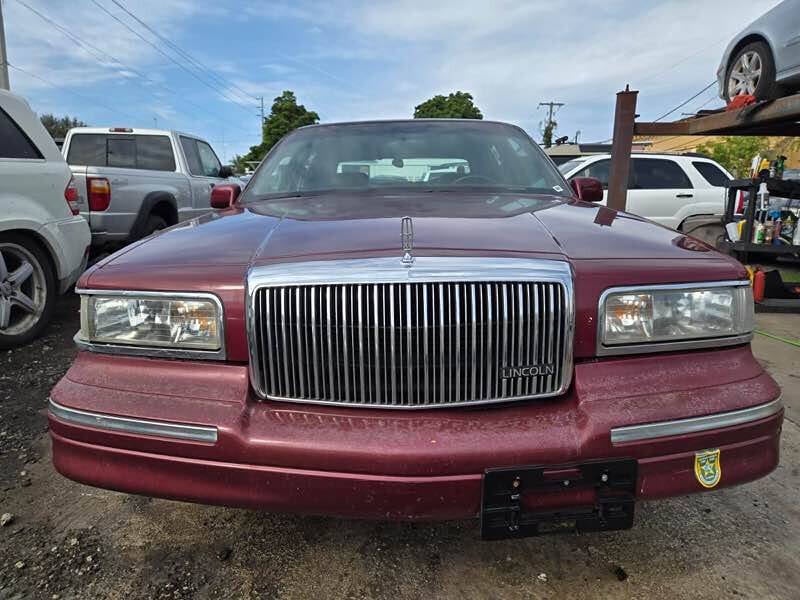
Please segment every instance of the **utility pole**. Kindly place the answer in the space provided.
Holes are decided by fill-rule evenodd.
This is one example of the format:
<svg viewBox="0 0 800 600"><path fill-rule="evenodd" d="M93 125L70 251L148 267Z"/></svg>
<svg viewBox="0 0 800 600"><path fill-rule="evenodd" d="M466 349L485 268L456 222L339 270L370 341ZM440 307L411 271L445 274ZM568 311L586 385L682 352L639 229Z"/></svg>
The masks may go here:
<svg viewBox="0 0 800 600"><path fill-rule="evenodd" d="M555 109L561 107L565 105L564 103L554 102L553 100L549 102L540 102L538 106L540 107L545 106L549 107L548 123L552 122Z"/></svg>
<svg viewBox="0 0 800 600"><path fill-rule="evenodd" d="M256 98L260 101L260 109L261 127L263 128L265 117L264 100L263 96L260 96Z"/></svg>
<svg viewBox="0 0 800 600"><path fill-rule="evenodd" d="M5 34L2 7L2 0L0 0L0 89L10 90L10 85L8 71L7 53L6 51Z"/></svg>
<svg viewBox="0 0 800 600"><path fill-rule="evenodd" d="M552 136L555 126L553 119L555 110L565 105L564 103L552 101L547 102L539 102L538 109L545 105L549 109L547 121L545 126L543 129L543 141L546 148L549 148L552 144Z"/></svg>

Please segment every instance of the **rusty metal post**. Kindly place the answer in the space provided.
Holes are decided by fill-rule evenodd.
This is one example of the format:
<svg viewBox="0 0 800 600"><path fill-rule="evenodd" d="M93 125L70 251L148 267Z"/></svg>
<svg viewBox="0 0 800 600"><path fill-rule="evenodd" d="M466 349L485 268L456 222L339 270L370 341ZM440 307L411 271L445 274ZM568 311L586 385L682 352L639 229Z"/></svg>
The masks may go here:
<svg viewBox="0 0 800 600"><path fill-rule="evenodd" d="M627 85L625 90L617 93L610 168L607 205L612 209L625 210L626 203L632 146L638 91L631 91Z"/></svg>

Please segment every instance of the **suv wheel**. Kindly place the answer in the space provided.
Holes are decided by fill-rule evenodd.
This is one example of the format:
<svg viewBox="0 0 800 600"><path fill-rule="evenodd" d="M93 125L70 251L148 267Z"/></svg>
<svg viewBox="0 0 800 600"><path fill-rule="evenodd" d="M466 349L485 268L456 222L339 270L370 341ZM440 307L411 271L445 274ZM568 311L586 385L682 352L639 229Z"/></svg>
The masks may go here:
<svg viewBox="0 0 800 600"><path fill-rule="evenodd" d="M763 42L753 42L741 48L730 62L726 73L725 84L725 93L728 101L732 100L735 96L745 94L753 95L759 100L766 100L775 98L780 95L780 89L775 80L776 76L775 66L771 51L767 44Z"/></svg>
<svg viewBox="0 0 800 600"><path fill-rule="evenodd" d="M28 238L13 234L0 235L0 348L7 348L29 342L38 335L50 319L54 307L56 282L47 256L39 246Z"/></svg>

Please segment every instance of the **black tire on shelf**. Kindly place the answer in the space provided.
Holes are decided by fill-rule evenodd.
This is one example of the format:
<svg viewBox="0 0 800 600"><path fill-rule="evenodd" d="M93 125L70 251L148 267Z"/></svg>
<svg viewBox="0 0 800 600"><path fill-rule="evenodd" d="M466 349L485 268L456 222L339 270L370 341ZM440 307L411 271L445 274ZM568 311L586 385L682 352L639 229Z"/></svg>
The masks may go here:
<svg viewBox="0 0 800 600"><path fill-rule="evenodd" d="M781 97L783 90L776 82L776 72L774 60L771 49L764 41L757 41L746 45L739 50L729 62L726 71L724 83L725 87L725 94L729 102L733 97L729 88L730 78L731 72L739 59L745 54L751 52L757 53L761 63L761 74L755 89L755 97L759 100L769 100Z"/></svg>
<svg viewBox="0 0 800 600"><path fill-rule="evenodd" d="M32 318L30 323L21 330L10 334L0 328L0 349L6 349L25 344L38 337L50 321L52 317L57 296L57 281L50 258L44 249L33 239L25 235L16 233L2 233L0 237L0 252L5 248L10 256L12 248L16 254L20 249L26 253L25 257L41 275L39 284L45 288L40 293L43 304L36 318ZM18 309L14 308L10 314L14 317Z"/></svg>

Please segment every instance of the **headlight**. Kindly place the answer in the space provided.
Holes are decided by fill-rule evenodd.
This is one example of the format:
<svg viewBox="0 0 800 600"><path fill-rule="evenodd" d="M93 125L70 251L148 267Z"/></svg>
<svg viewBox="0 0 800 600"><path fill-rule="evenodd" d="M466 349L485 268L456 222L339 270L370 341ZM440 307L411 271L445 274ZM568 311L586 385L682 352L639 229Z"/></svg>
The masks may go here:
<svg viewBox="0 0 800 600"><path fill-rule="evenodd" d="M657 351L659 343L680 342L742 336L751 333L753 329L753 301L751 289L745 282L728 282L723 284L654 286L649 288L622 288L609 290L601 298L599 318L599 330L601 347L653 344L652 351Z"/></svg>
<svg viewBox="0 0 800 600"><path fill-rule="evenodd" d="M128 292L106 295L99 293L81 296L81 338L87 342L195 350L220 350L222 346L222 308L218 299L210 295L143 293Z"/></svg>

